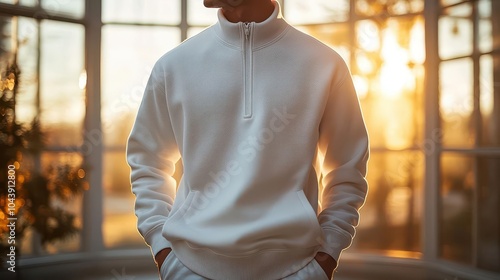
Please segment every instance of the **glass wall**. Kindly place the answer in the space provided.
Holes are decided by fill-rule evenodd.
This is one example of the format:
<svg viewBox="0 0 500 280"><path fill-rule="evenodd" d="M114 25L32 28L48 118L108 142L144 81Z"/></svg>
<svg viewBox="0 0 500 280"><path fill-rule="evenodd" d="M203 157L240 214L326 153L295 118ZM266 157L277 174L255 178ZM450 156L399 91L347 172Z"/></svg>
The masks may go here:
<svg viewBox="0 0 500 280"><path fill-rule="evenodd" d="M445 259L489 270L500 271L500 220L498 214L500 210L500 153L500 90L499 86L500 76L500 16L492 11L500 9L500 2L491 0L469 1L442 1L442 12L439 20L440 94L439 110L442 140L440 179L440 202L439 256Z"/></svg>
<svg viewBox="0 0 500 280"><path fill-rule="evenodd" d="M500 9L500 1L490 0L465 1L455 0L327 0L282 0L284 16L291 24L322 41L340 54L350 67L369 131L372 153L369 165L370 192L361 213L361 220L354 243L347 252L456 263L469 268L500 272L500 172L500 17L493 12ZM40 155L23 163L36 169L50 171L51 166L70 164L90 183L82 194L68 202L54 201L75 216L75 224L82 230L71 238L41 246L40 236L29 229L23 240L22 253L27 257L88 250L82 243L97 243L90 250L116 250L146 247L136 228L136 219L133 212L134 198L130 190L129 171L125 158L125 144L148 78L155 61L163 54L216 21L216 10L204 8L201 0L83 0L73 1L51 0L0 0L0 72L15 58L22 72L16 108L18 122L28 124L37 117L44 131L46 145ZM95 140L102 146L102 155L88 152L86 144ZM426 48L426 34L437 31L435 49ZM94 48L92 34L97 34L100 43ZM434 18L427 18L430 10L440 13ZM429 171L429 159L439 164ZM435 228L428 221L429 215L437 221ZM93 73L99 77L97 85L92 83ZM429 77L438 77L435 86ZM429 69L430 61L439 67ZM183 173L180 161L177 174ZM97 171L95 162L103 164ZM434 85L436 92L427 90Z"/></svg>
<svg viewBox="0 0 500 280"><path fill-rule="evenodd" d="M372 252L379 254L411 256L417 257L421 251L421 234L423 170L424 163L423 130L423 87L425 71L423 65L425 59L423 1L348 1L344 0L326 1L314 1L315 5L302 1L286 0L285 5L285 16L291 23L325 43L341 54L350 66L369 132L372 153L369 165L369 179L370 191L366 203L361 212L361 222L353 245L349 251Z"/></svg>
<svg viewBox="0 0 500 280"><path fill-rule="evenodd" d="M144 244L136 229L136 219L133 213L134 199L130 189L129 168L126 162L125 155L126 140L130 131L149 76L154 64L159 57L180 43L182 38L179 26L181 20L180 1L129 1L102 0L102 18L103 22L101 56L102 86L101 105L102 125L104 144L103 167L103 188L104 218L102 228L105 248L143 247Z"/></svg>
<svg viewBox="0 0 500 280"><path fill-rule="evenodd" d="M46 179L53 182L54 170L66 166L79 169L82 164L80 147L83 143L83 123L85 116L85 91L80 79L85 72L84 59L84 26L79 22L84 12L84 1L44 1L40 4L36 1L0 1L0 2L14 4L19 8L26 6L35 10L35 7L46 9L44 14L38 14L39 18L26 16L17 16L0 11L0 75L3 83L7 67L17 64L20 71L15 80L16 101L15 116L17 122L27 127L35 120L39 120L43 133L44 145L43 151L31 155L25 154L20 162L19 185L26 179L28 188L31 176L36 176L39 172L46 175ZM24 237L19 250L26 255L44 252L50 254L79 251L81 234L75 233L68 239L47 243L43 250L40 245L41 237L29 227L24 233ZM61 208L74 217L74 225L78 227L82 225L81 196L74 196L71 201L64 201L54 197L51 201L53 209ZM45 222L56 221L56 212L47 209L47 213L38 213L48 219L37 219L29 222L39 227ZM30 203L29 207L36 203L22 196L18 203ZM53 20L47 17L48 14L55 15L65 20ZM8 90L2 93L9 94Z"/></svg>

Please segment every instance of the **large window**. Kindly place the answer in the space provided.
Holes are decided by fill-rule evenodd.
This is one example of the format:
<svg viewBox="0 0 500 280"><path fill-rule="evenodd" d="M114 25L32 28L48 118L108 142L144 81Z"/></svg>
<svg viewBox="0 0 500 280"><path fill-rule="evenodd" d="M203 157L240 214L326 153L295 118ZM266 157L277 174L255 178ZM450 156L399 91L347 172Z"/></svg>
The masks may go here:
<svg viewBox="0 0 500 280"><path fill-rule="evenodd" d="M16 116L19 123L30 124L35 117L39 119L44 132L45 147L43 152L34 158L24 160L23 165L32 165L32 168L46 172L58 165L67 164L74 167L80 166L83 160L80 148L83 143L83 127L85 115L85 90L80 81L85 72L84 59L84 25L80 23L84 12L84 1L45 1L40 5L34 1L0 1L17 5L9 8L0 13L0 60L2 75L8 65L15 60L20 70L19 91L17 97ZM49 244L45 248L46 254L76 251L80 249L81 234L76 234L72 239ZM20 250L25 254L39 254L42 250L39 237L34 231L27 229ZM75 215L76 225L82 224L81 196L68 203L54 201L62 204L65 209ZM39 12L38 17L30 17L29 13L24 16L15 16L15 9L24 5L33 10L45 9L43 14ZM62 20L54 20L48 15L58 15Z"/></svg>
<svg viewBox="0 0 500 280"><path fill-rule="evenodd" d="M101 110L104 145L103 166L103 183L104 211L103 230L104 246L108 248L143 247L143 240L137 233L135 216L131 210L134 206L134 198L130 189L129 168L126 162L124 152L127 138L130 131L150 73L155 62L160 56L180 43L182 38L179 26L181 22L181 6L179 1L128 1L102 0L102 17L103 21L101 57L102 63L102 81Z"/></svg>
<svg viewBox="0 0 500 280"><path fill-rule="evenodd" d="M394 0L281 0L284 15L288 22L339 52L350 67L369 131L372 151L368 178L370 189L355 240L348 252L354 255L371 255L452 264L465 270L500 273L500 99L500 16L494 12L500 10L500 0ZM134 198L130 190L129 171L125 157L125 144L154 62L163 54L216 21L216 10L203 8L202 0L0 0L0 72L14 56L22 72L22 79L17 106L18 121L28 123L37 116L46 134L46 146L40 156L29 163L36 168L46 171L55 164L67 163L82 168L89 185L83 195L63 205L74 214L81 232L70 239L42 247L36 233L29 230L22 243L22 252L27 258L71 252L134 249L147 249L136 228L136 219L133 212ZM178 174L183 172L180 161Z"/></svg>
<svg viewBox="0 0 500 280"><path fill-rule="evenodd" d="M500 210L500 90L500 18L497 12L500 7L500 2L494 0L468 1L442 1L442 8L439 23L439 74L440 80L439 109L441 133L440 166L439 215L439 257L485 269L500 271L500 219L498 214Z"/></svg>
<svg viewBox="0 0 500 280"><path fill-rule="evenodd" d="M396 1L387 3L383 1L319 1L314 5L300 1L287 0L285 4L285 14L290 22L297 25L303 30L319 39L340 53L349 64L368 127L372 153L369 165L369 181L370 191L366 203L361 212L361 222L351 251L372 252L383 254L418 257L422 249L421 241L422 203L424 169L423 124L423 90L425 70L423 64L425 60L423 1Z"/></svg>

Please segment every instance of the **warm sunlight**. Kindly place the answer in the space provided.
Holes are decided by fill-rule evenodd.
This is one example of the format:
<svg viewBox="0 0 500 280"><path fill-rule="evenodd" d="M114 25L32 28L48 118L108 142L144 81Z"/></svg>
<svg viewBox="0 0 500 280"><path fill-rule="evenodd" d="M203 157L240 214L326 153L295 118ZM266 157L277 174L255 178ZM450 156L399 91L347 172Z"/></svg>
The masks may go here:
<svg viewBox="0 0 500 280"><path fill-rule="evenodd" d="M378 143L391 150L403 150L414 145L418 132L415 126L415 119L421 105L418 101L422 91L424 72L423 64L425 60L424 27L424 22L422 18L417 17L413 20L399 21L394 19L376 21L364 20L357 23L358 34L357 38L360 49L355 53L355 69L353 80L361 100L370 100L367 107L374 106L376 113L369 118L369 122L378 123L373 127L369 128L372 132L372 139L374 143Z"/></svg>
<svg viewBox="0 0 500 280"><path fill-rule="evenodd" d="M384 62L380 71L380 94L386 98L396 98L403 94L404 90L411 90L415 87L413 74L412 73L408 66L409 58L409 51L400 46L397 40L395 32L397 31L397 26L394 27L390 26L383 31L382 47L381 54Z"/></svg>
<svg viewBox="0 0 500 280"><path fill-rule="evenodd" d="M379 29L377 25L374 21L369 20L365 20L357 23L357 41L361 48L369 52L378 51L380 47L379 38Z"/></svg>
<svg viewBox="0 0 500 280"><path fill-rule="evenodd" d="M83 90L86 88L87 80L87 74L85 70L82 70L82 71L79 78L79 88Z"/></svg>
<svg viewBox="0 0 500 280"><path fill-rule="evenodd" d="M369 84L367 80L367 79L360 75L353 75L353 82L355 86L357 94L360 99L364 99L368 94L369 90Z"/></svg>
<svg viewBox="0 0 500 280"><path fill-rule="evenodd" d="M423 64L425 61L425 38L424 23L423 19L417 19L412 28L410 32L410 38L409 49L410 61L417 64Z"/></svg>

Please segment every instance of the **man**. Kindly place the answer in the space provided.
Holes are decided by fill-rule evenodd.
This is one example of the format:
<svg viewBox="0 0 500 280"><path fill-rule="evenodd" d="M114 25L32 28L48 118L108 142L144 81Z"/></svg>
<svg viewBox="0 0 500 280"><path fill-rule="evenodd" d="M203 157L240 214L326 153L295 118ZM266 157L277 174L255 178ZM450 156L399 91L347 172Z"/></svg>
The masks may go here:
<svg viewBox="0 0 500 280"><path fill-rule="evenodd" d="M288 25L281 17L279 4L272 0L204 0L205 6L219 8L217 23L160 58L153 70L128 143L128 161L131 168L132 191L136 196L136 212L139 230L155 257L162 279L331 279L342 251L351 244L359 216L358 211L364 202L367 191L365 176L368 157L368 137L349 71L339 55L326 46ZM173 176L175 164L182 156L184 171L177 190Z"/></svg>

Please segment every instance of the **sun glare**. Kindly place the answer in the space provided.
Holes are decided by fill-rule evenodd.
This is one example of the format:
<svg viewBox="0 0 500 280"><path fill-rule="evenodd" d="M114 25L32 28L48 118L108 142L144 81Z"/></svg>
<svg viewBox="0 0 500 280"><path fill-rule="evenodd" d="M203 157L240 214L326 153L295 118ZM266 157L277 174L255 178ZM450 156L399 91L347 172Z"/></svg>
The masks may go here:
<svg viewBox="0 0 500 280"><path fill-rule="evenodd" d="M367 95L369 90L369 86L368 82L364 77L357 75L353 75L353 82L355 86L357 94L360 99L364 99Z"/></svg>
<svg viewBox="0 0 500 280"><path fill-rule="evenodd" d="M410 32L410 38L409 49L410 59L413 63L420 64L424 64L426 56L425 53L425 37L424 22L422 19L418 19L414 24Z"/></svg>
<svg viewBox="0 0 500 280"><path fill-rule="evenodd" d="M383 38L381 55L384 61L379 74L380 90L381 95L387 98L397 98L401 96L405 90L411 90L415 88L415 83L413 74L408 66L409 60L409 51L400 46L397 40L395 32L391 27L383 31Z"/></svg>
<svg viewBox="0 0 500 280"><path fill-rule="evenodd" d="M82 71L79 77L79 87L82 91L83 90L86 88L87 80L87 74L85 70L82 70Z"/></svg>

